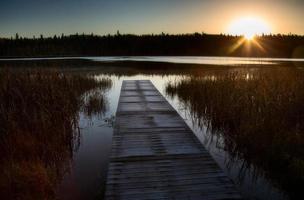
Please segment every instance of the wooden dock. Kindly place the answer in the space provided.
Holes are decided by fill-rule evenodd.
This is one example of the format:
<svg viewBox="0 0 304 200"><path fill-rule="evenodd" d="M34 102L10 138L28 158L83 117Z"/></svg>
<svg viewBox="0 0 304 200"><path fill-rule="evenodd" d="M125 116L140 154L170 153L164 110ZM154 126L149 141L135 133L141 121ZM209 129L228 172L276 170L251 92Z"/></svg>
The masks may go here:
<svg viewBox="0 0 304 200"><path fill-rule="evenodd" d="M105 199L109 200L116 199L179 199L183 200L188 199L210 200L217 199L241 199L240 194L236 190L234 185L229 178L225 175L199 141L188 126L175 110L153 85L150 81L144 80L137 81L123 81L116 117L112 146L112 151L108 171L106 186Z"/></svg>

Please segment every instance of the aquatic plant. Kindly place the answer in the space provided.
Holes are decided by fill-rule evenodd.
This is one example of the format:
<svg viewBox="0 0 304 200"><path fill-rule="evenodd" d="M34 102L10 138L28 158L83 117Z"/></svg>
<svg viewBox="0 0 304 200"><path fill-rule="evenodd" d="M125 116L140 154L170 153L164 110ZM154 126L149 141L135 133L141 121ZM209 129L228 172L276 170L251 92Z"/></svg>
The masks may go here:
<svg viewBox="0 0 304 200"><path fill-rule="evenodd" d="M79 112L84 105L85 94L89 91L99 88L101 92L107 88L111 87L112 82L108 79L97 80L90 76L62 73L58 71L50 70L26 70L26 71L2 69L0 72L0 166L1 173L0 180L0 191L2 199L51 199L55 198L56 186L70 166L73 153L77 148L79 144L79 137L78 120ZM105 107L99 105L104 104L104 96L99 96L98 100L98 110ZM86 108L97 111L92 104L86 106Z"/></svg>
<svg viewBox="0 0 304 200"><path fill-rule="evenodd" d="M254 70L250 69L228 71L222 74L206 73L201 76L186 78L169 83L166 87L166 93L171 96L177 96L182 103L191 114L193 119L199 126L208 128L211 134L216 134L223 142L222 148L230 153L235 160L245 160L244 166L249 168L252 167L261 173L287 192L291 198L295 198L302 193L302 187L304 184L304 103L304 73L301 69L278 67Z"/></svg>

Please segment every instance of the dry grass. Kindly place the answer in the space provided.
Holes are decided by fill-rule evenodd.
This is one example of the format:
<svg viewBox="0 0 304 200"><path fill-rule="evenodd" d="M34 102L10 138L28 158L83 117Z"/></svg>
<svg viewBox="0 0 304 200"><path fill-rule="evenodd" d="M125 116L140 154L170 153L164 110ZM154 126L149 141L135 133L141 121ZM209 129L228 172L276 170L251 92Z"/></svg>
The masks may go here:
<svg viewBox="0 0 304 200"><path fill-rule="evenodd" d="M262 170L264 175L279 184L292 198L302 193L302 187L304 183L304 71L291 68L276 68L274 69L260 69L256 71L250 71L232 72L220 75L208 74L204 76L187 78L168 84L166 88L167 94L178 97L183 104L189 110L198 124L207 126L212 134L217 134L224 139L224 144L223 148L236 158L245 160L246 167L253 166Z"/></svg>
<svg viewBox="0 0 304 200"><path fill-rule="evenodd" d="M97 115L101 114L100 111L102 111L106 110L106 105L104 101L104 94L98 91L94 91L86 95L84 107L83 105L83 112L89 117L93 115Z"/></svg>
<svg viewBox="0 0 304 200"><path fill-rule="evenodd" d="M73 152L77 147L79 136L78 127L78 119L79 111L84 104L84 94L88 91L99 88L104 89L111 86L111 81L107 79L99 81L87 76L63 74L56 71L40 70L21 72L14 72L7 70L1 70L0 75L0 167L1 172L0 183L1 199L53 199L55 194L55 189L62 176L68 168L72 157ZM98 98L99 104L103 104L103 98Z"/></svg>

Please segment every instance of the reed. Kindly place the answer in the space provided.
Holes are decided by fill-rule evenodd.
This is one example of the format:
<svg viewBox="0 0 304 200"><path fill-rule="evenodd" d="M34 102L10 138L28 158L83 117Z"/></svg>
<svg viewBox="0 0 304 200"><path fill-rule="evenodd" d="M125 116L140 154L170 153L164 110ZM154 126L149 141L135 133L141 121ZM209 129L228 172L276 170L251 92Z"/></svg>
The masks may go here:
<svg viewBox="0 0 304 200"><path fill-rule="evenodd" d="M279 68L236 71L230 71L223 74L207 74L196 77L185 78L169 83L166 87L167 94L171 96L177 96L199 126L204 126L208 127L211 134L215 134L224 140L222 148L227 151L236 159L245 161L244 165L248 167L252 167L277 184L287 192L293 198L302 194L302 187L304 184L304 103L304 73L302 69L288 68Z"/></svg>
<svg viewBox="0 0 304 200"><path fill-rule="evenodd" d="M72 159L73 151L77 149L79 142L78 120L79 116L79 112L85 104L85 94L89 91L98 89L103 92L106 88L111 87L112 82L108 79L97 80L88 76L67 74L52 70L41 70L13 71L5 69L0 71L0 168L1 172L0 181L1 198L6 199L55 199L56 187L64 174L68 169ZM104 96L100 96L99 100L99 105L104 103ZM93 105L85 105L94 111ZM102 109L104 106L97 108Z"/></svg>

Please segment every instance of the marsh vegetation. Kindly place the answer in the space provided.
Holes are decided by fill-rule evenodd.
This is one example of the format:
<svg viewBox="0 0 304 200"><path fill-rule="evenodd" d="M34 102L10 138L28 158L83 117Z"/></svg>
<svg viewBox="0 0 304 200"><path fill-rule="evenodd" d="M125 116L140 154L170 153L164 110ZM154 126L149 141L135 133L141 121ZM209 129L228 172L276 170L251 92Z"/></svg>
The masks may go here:
<svg viewBox="0 0 304 200"><path fill-rule="evenodd" d="M304 71L300 69L283 67L271 68L266 67L262 69L254 69L232 70L224 72L214 73L206 73L199 76L193 76L170 82L166 86L166 93L172 97L177 97L179 101L186 109L190 111L192 118L199 127L207 127L209 135L217 135L219 147L228 152L232 156L234 160L242 160L242 169L254 169L253 172L268 178L276 185L285 191L291 198L295 199L301 196L304 183L304 85Z"/></svg>
<svg viewBox="0 0 304 200"><path fill-rule="evenodd" d="M102 92L98 95L89 91L91 91L97 88L104 91L111 86L112 82L108 79L97 80L92 77L85 75L79 75L63 73L53 70L17 70L1 69L0 74L0 165L1 174L0 181L1 198L6 199L53 199L56 195L56 187L60 182L63 176L69 169L73 156L73 152L78 149L80 134L78 126L79 116L79 111L83 108L89 116L91 113L104 112L106 100Z"/></svg>

